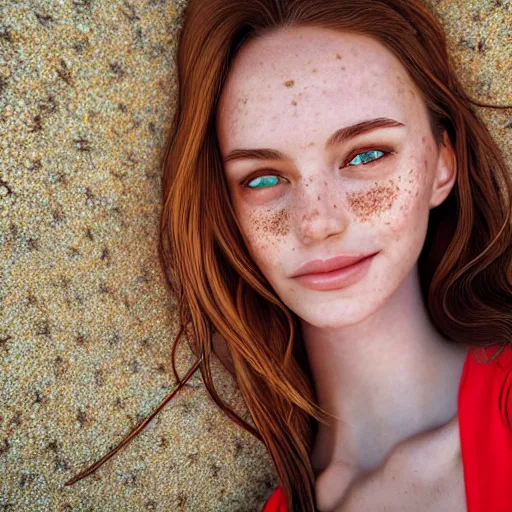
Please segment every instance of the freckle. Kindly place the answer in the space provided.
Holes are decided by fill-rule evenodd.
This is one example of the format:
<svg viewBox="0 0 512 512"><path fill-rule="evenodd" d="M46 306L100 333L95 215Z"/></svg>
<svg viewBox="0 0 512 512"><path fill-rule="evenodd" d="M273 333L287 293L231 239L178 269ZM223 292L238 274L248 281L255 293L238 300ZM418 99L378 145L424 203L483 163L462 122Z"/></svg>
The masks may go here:
<svg viewBox="0 0 512 512"><path fill-rule="evenodd" d="M422 142L425 143L426 143L426 136L422 136Z"/></svg>
<svg viewBox="0 0 512 512"><path fill-rule="evenodd" d="M340 60L341 58L342 60L342 56L340 54L336 53L336 59Z"/></svg>
<svg viewBox="0 0 512 512"><path fill-rule="evenodd" d="M310 184L312 182L312 178L309 178Z"/></svg>
<svg viewBox="0 0 512 512"><path fill-rule="evenodd" d="M370 189L364 192L351 193L347 195L347 198L351 207L362 221L368 221L370 217L377 215L391 208L398 195L398 187L391 182L391 185L385 186L376 184Z"/></svg>
<svg viewBox="0 0 512 512"><path fill-rule="evenodd" d="M320 195L318 195L317 198L317 200L320 200Z"/></svg>
<svg viewBox="0 0 512 512"><path fill-rule="evenodd" d="M311 71L314 73L318 72L317 71L317 69L315 68Z"/></svg>
<svg viewBox="0 0 512 512"><path fill-rule="evenodd" d="M297 104L297 103L294 99L291 103L292 105L296 106Z"/></svg>
<svg viewBox="0 0 512 512"><path fill-rule="evenodd" d="M341 66L341 70L344 71L346 70L346 67L345 66Z"/></svg>
<svg viewBox="0 0 512 512"><path fill-rule="evenodd" d="M295 83L294 80L289 80L284 83L284 85L287 87L293 87Z"/></svg>
<svg viewBox="0 0 512 512"><path fill-rule="evenodd" d="M314 142L310 142L308 145L308 147L312 147L316 145L315 144Z"/></svg>
<svg viewBox="0 0 512 512"><path fill-rule="evenodd" d="M327 182L325 181L323 182L325 186L327 186Z"/></svg>
<svg viewBox="0 0 512 512"><path fill-rule="evenodd" d="M277 237L285 236L290 232L289 215L288 210L282 208L282 210L268 214L262 217L261 213L257 213L253 217L254 228L257 235L266 237L268 242L269 240L273 245L276 241L268 239L269 235Z"/></svg>
<svg viewBox="0 0 512 512"><path fill-rule="evenodd" d="M307 220L308 221L312 220L313 218L319 214L318 210L315 209L311 214L305 214L303 215L302 220L303 222Z"/></svg>

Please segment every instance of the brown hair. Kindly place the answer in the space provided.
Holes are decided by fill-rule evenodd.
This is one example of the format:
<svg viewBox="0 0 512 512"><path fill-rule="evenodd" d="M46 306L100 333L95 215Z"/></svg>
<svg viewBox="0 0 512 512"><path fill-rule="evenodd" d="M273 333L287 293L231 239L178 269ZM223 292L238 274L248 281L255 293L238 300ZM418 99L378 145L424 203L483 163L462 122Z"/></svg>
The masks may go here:
<svg viewBox="0 0 512 512"><path fill-rule="evenodd" d="M448 133L456 154L457 181L445 202L431 210L427 237L418 261L422 292L433 325L448 339L473 346L510 345L512 338L512 235L511 212L512 184L502 153L475 111L474 106L502 108L473 101L464 92L447 51L444 31L426 7L416 0L189 0L177 56L178 97L163 163L162 196L159 254L167 282L178 299L181 327L172 347L172 366L179 387L111 453L66 483L70 484L92 472L141 431L199 367L209 395L230 418L263 442L272 458L290 511L315 511L314 476L309 458L317 424L313 420L325 422L329 415L316 405L313 385L297 318L281 301L252 260L237 227L224 174L215 128L217 103L231 63L243 43L284 27L307 25L366 34L380 41L398 58L422 92L436 140L441 145L443 131ZM235 378L256 426L246 423L217 395L210 370L214 331L219 333L227 345ZM192 349L198 360L183 380L177 374L174 359L177 344L185 328L189 328Z"/></svg>

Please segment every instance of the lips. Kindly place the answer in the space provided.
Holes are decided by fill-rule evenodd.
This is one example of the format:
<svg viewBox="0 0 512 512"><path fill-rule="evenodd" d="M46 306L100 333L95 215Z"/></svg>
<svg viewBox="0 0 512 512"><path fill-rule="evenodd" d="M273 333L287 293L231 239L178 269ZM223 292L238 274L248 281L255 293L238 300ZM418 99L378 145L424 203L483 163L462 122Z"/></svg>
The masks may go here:
<svg viewBox="0 0 512 512"><path fill-rule="evenodd" d="M318 259L309 261L298 267L296 271L289 277L296 277L309 274L325 273L344 268L376 254L377 253L371 253L373 254L342 255L326 260L322 260Z"/></svg>

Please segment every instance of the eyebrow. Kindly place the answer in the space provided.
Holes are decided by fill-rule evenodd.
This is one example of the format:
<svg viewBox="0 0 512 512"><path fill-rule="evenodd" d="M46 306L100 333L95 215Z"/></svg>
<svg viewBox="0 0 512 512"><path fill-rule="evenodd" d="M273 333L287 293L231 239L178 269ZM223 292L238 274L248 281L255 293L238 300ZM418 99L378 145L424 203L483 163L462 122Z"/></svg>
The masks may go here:
<svg viewBox="0 0 512 512"><path fill-rule="evenodd" d="M361 134L377 129L387 127L404 127L405 124L389 118L381 117L360 122L350 126L339 129L330 136L325 145L325 149L328 149L343 142L353 138ZM249 159L267 160L292 159L287 154L275 149L234 149L228 153L224 160L225 163L236 160Z"/></svg>

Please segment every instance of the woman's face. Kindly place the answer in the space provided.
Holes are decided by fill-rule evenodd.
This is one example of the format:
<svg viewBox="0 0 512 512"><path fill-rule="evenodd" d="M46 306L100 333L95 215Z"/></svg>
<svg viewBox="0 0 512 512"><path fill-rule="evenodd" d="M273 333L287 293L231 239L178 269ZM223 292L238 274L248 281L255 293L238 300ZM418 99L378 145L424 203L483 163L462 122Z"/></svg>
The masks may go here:
<svg viewBox="0 0 512 512"><path fill-rule="evenodd" d="M426 108L418 90L397 58L379 42L366 36L311 27L294 27L248 42L236 56L221 96L217 116L217 133L231 198L242 235L255 262L283 302L304 321L319 327L339 327L359 322L376 310L395 292L415 266L425 240L430 209L444 201L455 181L454 157L450 144L437 147L432 135ZM312 259L326 260L335 256L377 253L357 279L333 289L313 289L292 276L300 265ZM337 130L376 119L366 130L350 130L336 141L327 142ZM227 158L235 150L263 150L257 154L238 151Z"/></svg>

